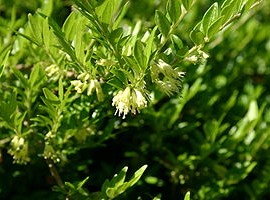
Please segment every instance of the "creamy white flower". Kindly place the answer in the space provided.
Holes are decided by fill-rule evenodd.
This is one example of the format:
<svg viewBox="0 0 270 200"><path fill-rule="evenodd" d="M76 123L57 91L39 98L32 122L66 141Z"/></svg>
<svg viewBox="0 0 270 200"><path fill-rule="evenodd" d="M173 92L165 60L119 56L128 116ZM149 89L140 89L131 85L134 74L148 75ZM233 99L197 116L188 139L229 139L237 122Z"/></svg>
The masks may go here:
<svg viewBox="0 0 270 200"><path fill-rule="evenodd" d="M8 153L12 155L15 163L18 163L25 164L30 161L30 159L28 155L28 143L23 137L19 136L14 136L10 143L11 146L9 150L8 149Z"/></svg>
<svg viewBox="0 0 270 200"><path fill-rule="evenodd" d="M119 113L118 114L118 116L119 116L123 115L123 119L124 119L126 115L130 112L134 114L136 114L141 109L147 106L147 102L146 99L140 90L136 89L133 89L129 87L125 87L127 88L123 91L123 90L118 91L118 93L113 97L112 104L114 106L116 106L116 110L115 114Z"/></svg>
<svg viewBox="0 0 270 200"><path fill-rule="evenodd" d="M128 113L130 108L130 87L127 87L124 91L120 90L114 97L112 101L112 105L115 106L116 106L116 109L115 116L118 112L118 116L121 116L123 113L123 120Z"/></svg>
<svg viewBox="0 0 270 200"><path fill-rule="evenodd" d="M82 74L78 75L77 79L78 79L84 82L88 81L90 77L89 73L83 72L85 73L80 73Z"/></svg>
<svg viewBox="0 0 270 200"><path fill-rule="evenodd" d="M182 85L181 80L185 73L180 71L176 69L173 69L171 65L167 64L167 63L160 59L157 64L152 66L151 69L151 73L153 82L155 82L160 88L163 91L168 95L170 96L171 95L178 92Z"/></svg>
<svg viewBox="0 0 270 200"><path fill-rule="evenodd" d="M95 84L96 82L95 86L96 92L96 94L99 101L103 101L104 100L104 96L101 86L100 82L96 80Z"/></svg>
<svg viewBox="0 0 270 200"><path fill-rule="evenodd" d="M75 85L75 91L76 89L77 93L82 93L84 91L85 87L86 86L87 86L84 81L83 83L81 80L74 80L72 81L71 82L71 83L74 87Z"/></svg>
<svg viewBox="0 0 270 200"><path fill-rule="evenodd" d="M134 89L133 95L135 92L136 97L134 98L135 100L136 105L137 103L137 108L143 108L147 106L147 102L146 99L141 92L142 91L137 90L139 89Z"/></svg>
<svg viewBox="0 0 270 200"><path fill-rule="evenodd" d="M92 94L96 87L97 80L91 79L89 85L88 83L87 95L90 96Z"/></svg>
<svg viewBox="0 0 270 200"><path fill-rule="evenodd" d="M117 63L113 60L107 59L101 59L97 61L96 60L96 64L102 66L109 67L116 64Z"/></svg>
<svg viewBox="0 0 270 200"><path fill-rule="evenodd" d="M86 90L87 90L87 94L88 96L92 95L95 90L97 97L99 101L103 101L104 99L104 95L101 87L101 83L96 79L91 78L91 76L89 73L85 72L84 72L79 75L78 74L77 80L70 81L73 86L75 86L75 91L76 89L77 93L82 93Z"/></svg>
<svg viewBox="0 0 270 200"><path fill-rule="evenodd" d="M60 74L60 70L58 66L55 64L53 64L51 65L47 67L46 67L45 71L49 77L56 76L58 76Z"/></svg>

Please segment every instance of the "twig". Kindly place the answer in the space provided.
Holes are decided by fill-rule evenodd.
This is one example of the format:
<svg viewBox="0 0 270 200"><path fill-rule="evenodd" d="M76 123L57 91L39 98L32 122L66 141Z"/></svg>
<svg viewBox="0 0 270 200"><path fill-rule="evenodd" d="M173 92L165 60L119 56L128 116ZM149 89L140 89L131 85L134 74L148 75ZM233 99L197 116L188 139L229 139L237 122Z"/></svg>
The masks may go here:
<svg viewBox="0 0 270 200"><path fill-rule="evenodd" d="M55 180L59 187L63 189L64 187L63 181L62 180L55 166L55 165L51 159L46 159L46 162L48 166L52 176Z"/></svg>

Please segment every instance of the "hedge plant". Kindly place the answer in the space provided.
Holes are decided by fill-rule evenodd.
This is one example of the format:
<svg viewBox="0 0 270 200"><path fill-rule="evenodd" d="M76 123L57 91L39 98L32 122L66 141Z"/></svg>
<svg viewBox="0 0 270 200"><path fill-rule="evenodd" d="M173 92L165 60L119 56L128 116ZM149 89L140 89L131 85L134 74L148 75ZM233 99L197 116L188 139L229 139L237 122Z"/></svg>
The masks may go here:
<svg viewBox="0 0 270 200"><path fill-rule="evenodd" d="M62 0L30 1L26 2L2 0L0 6L0 173L0 198L7 199L184 199L269 199L270 168L269 145L270 124L269 105L270 97L267 91L269 84L269 53L270 46L268 17L269 19L269 2L254 0L222 0L218 1L174 0L161 1L151 0L104 0L100 1L78 0L66 1Z"/></svg>

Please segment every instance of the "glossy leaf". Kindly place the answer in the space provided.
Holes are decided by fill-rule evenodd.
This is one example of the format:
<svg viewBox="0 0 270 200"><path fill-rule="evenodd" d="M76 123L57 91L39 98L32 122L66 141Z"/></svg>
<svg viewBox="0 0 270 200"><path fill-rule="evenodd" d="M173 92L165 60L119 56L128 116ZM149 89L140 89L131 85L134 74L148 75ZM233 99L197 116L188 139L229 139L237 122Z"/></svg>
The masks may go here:
<svg viewBox="0 0 270 200"><path fill-rule="evenodd" d="M59 98L52 92L47 88L43 88L43 92L46 98L47 99L51 102L56 103L60 103Z"/></svg>
<svg viewBox="0 0 270 200"><path fill-rule="evenodd" d="M72 11L65 21L62 27L62 30L65 35L65 36L68 41L72 41L74 39L76 32L76 21L78 14L79 13L73 12Z"/></svg>
<svg viewBox="0 0 270 200"><path fill-rule="evenodd" d="M207 34L209 39L210 39L221 30L223 19L224 16L219 17L215 22L214 21L210 27L209 26L208 32Z"/></svg>
<svg viewBox="0 0 270 200"><path fill-rule="evenodd" d="M0 77L2 76L5 66L6 63L10 52L10 46L7 46L1 49L0 50Z"/></svg>
<svg viewBox="0 0 270 200"><path fill-rule="evenodd" d="M192 5L194 0L182 0L182 3L185 8L187 11L190 10L190 9Z"/></svg>
<svg viewBox="0 0 270 200"><path fill-rule="evenodd" d="M206 36L208 33L208 31L211 25L217 20L218 20L219 14L219 7L217 2L213 4L212 5L206 12L203 17L201 25L201 29L200 29Z"/></svg>
<svg viewBox="0 0 270 200"><path fill-rule="evenodd" d="M119 25L123 19L128 10L129 6L130 6L130 2L129 1L125 3L124 6L122 6L120 10L118 15L117 16L115 21L114 21L112 29L113 29L113 30L118 28L119 26Z"/></svg>
<svg viewBox="0 0 270 200"><path fill-rule="evenodd" d="M184 200L190 200L190 192L187 192L185 195Z"/></svg>
<svg viewBox="0 0 270 200"><path fill-rule="evenodd" d="M170 30L170 27L171 25L169 21L165 15L160 11L157 10L155 14L155 18L156 26L157 24L159 31L163 34L161 35L167 36Z"/></svg>
<svg viewBox="0 0 270 200"><path fill-rule="evenodd" d="M158 27L156 25L152 30L152 31L149 37L146 42L146 45L144 51L146 59L146 64L148 64L148 62L149 62L153 47L154 41L156 35L156 31Z"/></svg>
<svg viewBox="0 0 270 200"><path fill-rule="evenodd" d="M103 188L103 193L105 192L107 196L111 199L112 199L123 193L125 191L130 187L131 187L136 183L137 183L140 178L144 172L147 167L146 165L145 165L140 168L140 169L136 171L129 181L125 182L125 178L127 170L127 167L124 167L119 174L120 175L115 175L111 181L109 181L107 180L104 184L102 188Z"/></svg>
<svg viewBox="0 0 270 200"><path fill-rule="evenodd" d="M138 40L139 41L136 41L134 49L134 56L136 61L141 68L143 72L146 69L147 65L146 66L147 62L146 64L146 58L144 54L144 46L142 42Z"/></svg>
<svg viewBox="0 0 270 200"><path fill-rule="evenodd" d="M205 39L205 36L200 30L195 27L190 33L190 36L191 40L195 43L193 44L199 45L203 45L205 42L204 37ZM201 25L199 23L197 27Z"/></svg>
<svg viewBox="0 0 270 200"><path fill-rule="evenodd" d="M96 12L98 16L102 22L107 24L111 24L112 20L114 19L114 15L115 15L122 1L120 0L105 0L100 6L96 7Z"/></svg>
<svg viewBox="0 0 270 200"><path fill-rule="evenodd" d="M166 9L169 16L172 22L174 22L174 23L180 18L181 14L181 2L178 0L170 0L167 2L167 6Z"/></svg>
<svg viewBox="0 0 270 200"><path fill-rule="evenodd" d="M28 15L29 25L33 38L31 39L35 41L35 44L39 44L37 45L41 46L43 42L42 35L42 23L40 23L41 21L39 20L39 16L33 16L30 14Z"/></svg>

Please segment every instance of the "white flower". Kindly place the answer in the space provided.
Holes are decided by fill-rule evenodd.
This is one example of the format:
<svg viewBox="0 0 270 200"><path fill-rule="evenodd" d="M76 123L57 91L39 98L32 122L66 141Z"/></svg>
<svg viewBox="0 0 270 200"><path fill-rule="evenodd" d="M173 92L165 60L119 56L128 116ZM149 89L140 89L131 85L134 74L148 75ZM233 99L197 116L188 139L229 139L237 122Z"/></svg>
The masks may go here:
<svg viewBox="0 0 270 200"><path fill-rule="evenodd" d="M89 80L90 76L88 73L84 72L85 73L81 73L80 76L79 74L77 78L82 81L85 82Z"/></svg>
<svg viewBox="0 0 270 200"><path fill-rule="evenodd" d="M88 84L87 95L90 96L95 90L96 92L96 94L99 101L103 101L104 99L104 95L102 90L101 85L99 81L95 79L91 79Z"/></svg>
<svg viewBox="0 0 270 200"><path fill-rule="evenodd" d="M15 163L25 164L30 161L30 159L28 155L28 143L23 137L19 136L15 135L17 136L14 136L10 143L11 146L9 150L8 149L8 153L12 155Z"/></svg>
<svg viewBox="0 0 270 200"><path fill-rule="evenodd" d="M47 74L50 78L51 77L54 75L58 76L59 74L59 70L60 70L58 66L55 64L53 64L51 65L47 67L46 66L45 72L47 72Z"/></svg>
<svg viewBox="0 0 270 200"><path fill-rule="evenodd" d="M130 87L127 87L124 91L120 90L114 97L112 101L113 101L112 104L114 106L116 106L116 109L115 116L118 112L118 116L122 116L120 115L123 114L123 120L129 111L130 107Z"/></svg>
<svg viewBox="0 0 270 200"><path fill-rule="evenodd" d="M112 105L117 107L116 108L115 116L118 112L118 116L124 115L123 116L123 120L127 114L131 111L131 113L136 114L136 112L139 112L139 110L147 106L147 102L146 99L140 90L136 89L133 89L129 87L126 87L124 91L122 90L118 91L118 93L113 97L112 104Z"/></svg>
<svg viewBox="0 0 270 200"><path fill-rule="evenodd" d="M99 101L103 101L104 97L104 95L101 87L101 83L96 79L92 79L90 74L85 72L78 75L77 80L70 81L73 86L75 86L75 91L76 89L77 93L83 93L87 88L87 94L88 96L92 95L95 90L97 97Z"/></svg>
<svg viewBox="0 0 270 200"><path fill-rule="evenodd" d="M141 92L142 91L137 90L139 89L134 89L133 95L133 99L135 99L135 103L136 103L138 109L139 109L143 108L147 106L147 102L145 98ZM135 93L135 97L134 95Z"/></svg>
<svg viewBox="0 0 270 200"><path fill-rule="evenodd" d="M109 67L114 65L117 63L115 61L108 59L101 59L97 61L96 60L96 64L102 66Z"/></svg>
<svg viewBox="0 0 270 200"><path fill-rule="evenodd" d="M87 95L90 96L92 94L96 87L96 85L98 81L93 79L91 79L89 85L88 83Z"/></svg>
<svg viewBox="0 0 270 200"><path fill-rule="evenodd" d="M186 57L185 60L186 61L193 62L191 63L196 63L199 59L197 55L191 55L193 56Z"/></svg>
<svg viewBox="0 0 270 200"><path fill-rule="evenodd" d="M71 81L71 84L75 86L75 91L76 89L77 93L81 93L85 90L86 86L87 86L85 82L83 82L80 80L75 80Z"/></svg>
<svg viewBox="0 0 270 200"><path fill-rule="evenodd" d="M178 92L182 85L181 79L184 75L185 73L180 71L176 69L173 69L171 65L167 64L167 63L160 59L157 64L152 66L151 69L151 73L153 82L155 82L160 88L163 91L168 95L170 96L171 95Z"/></svg>

